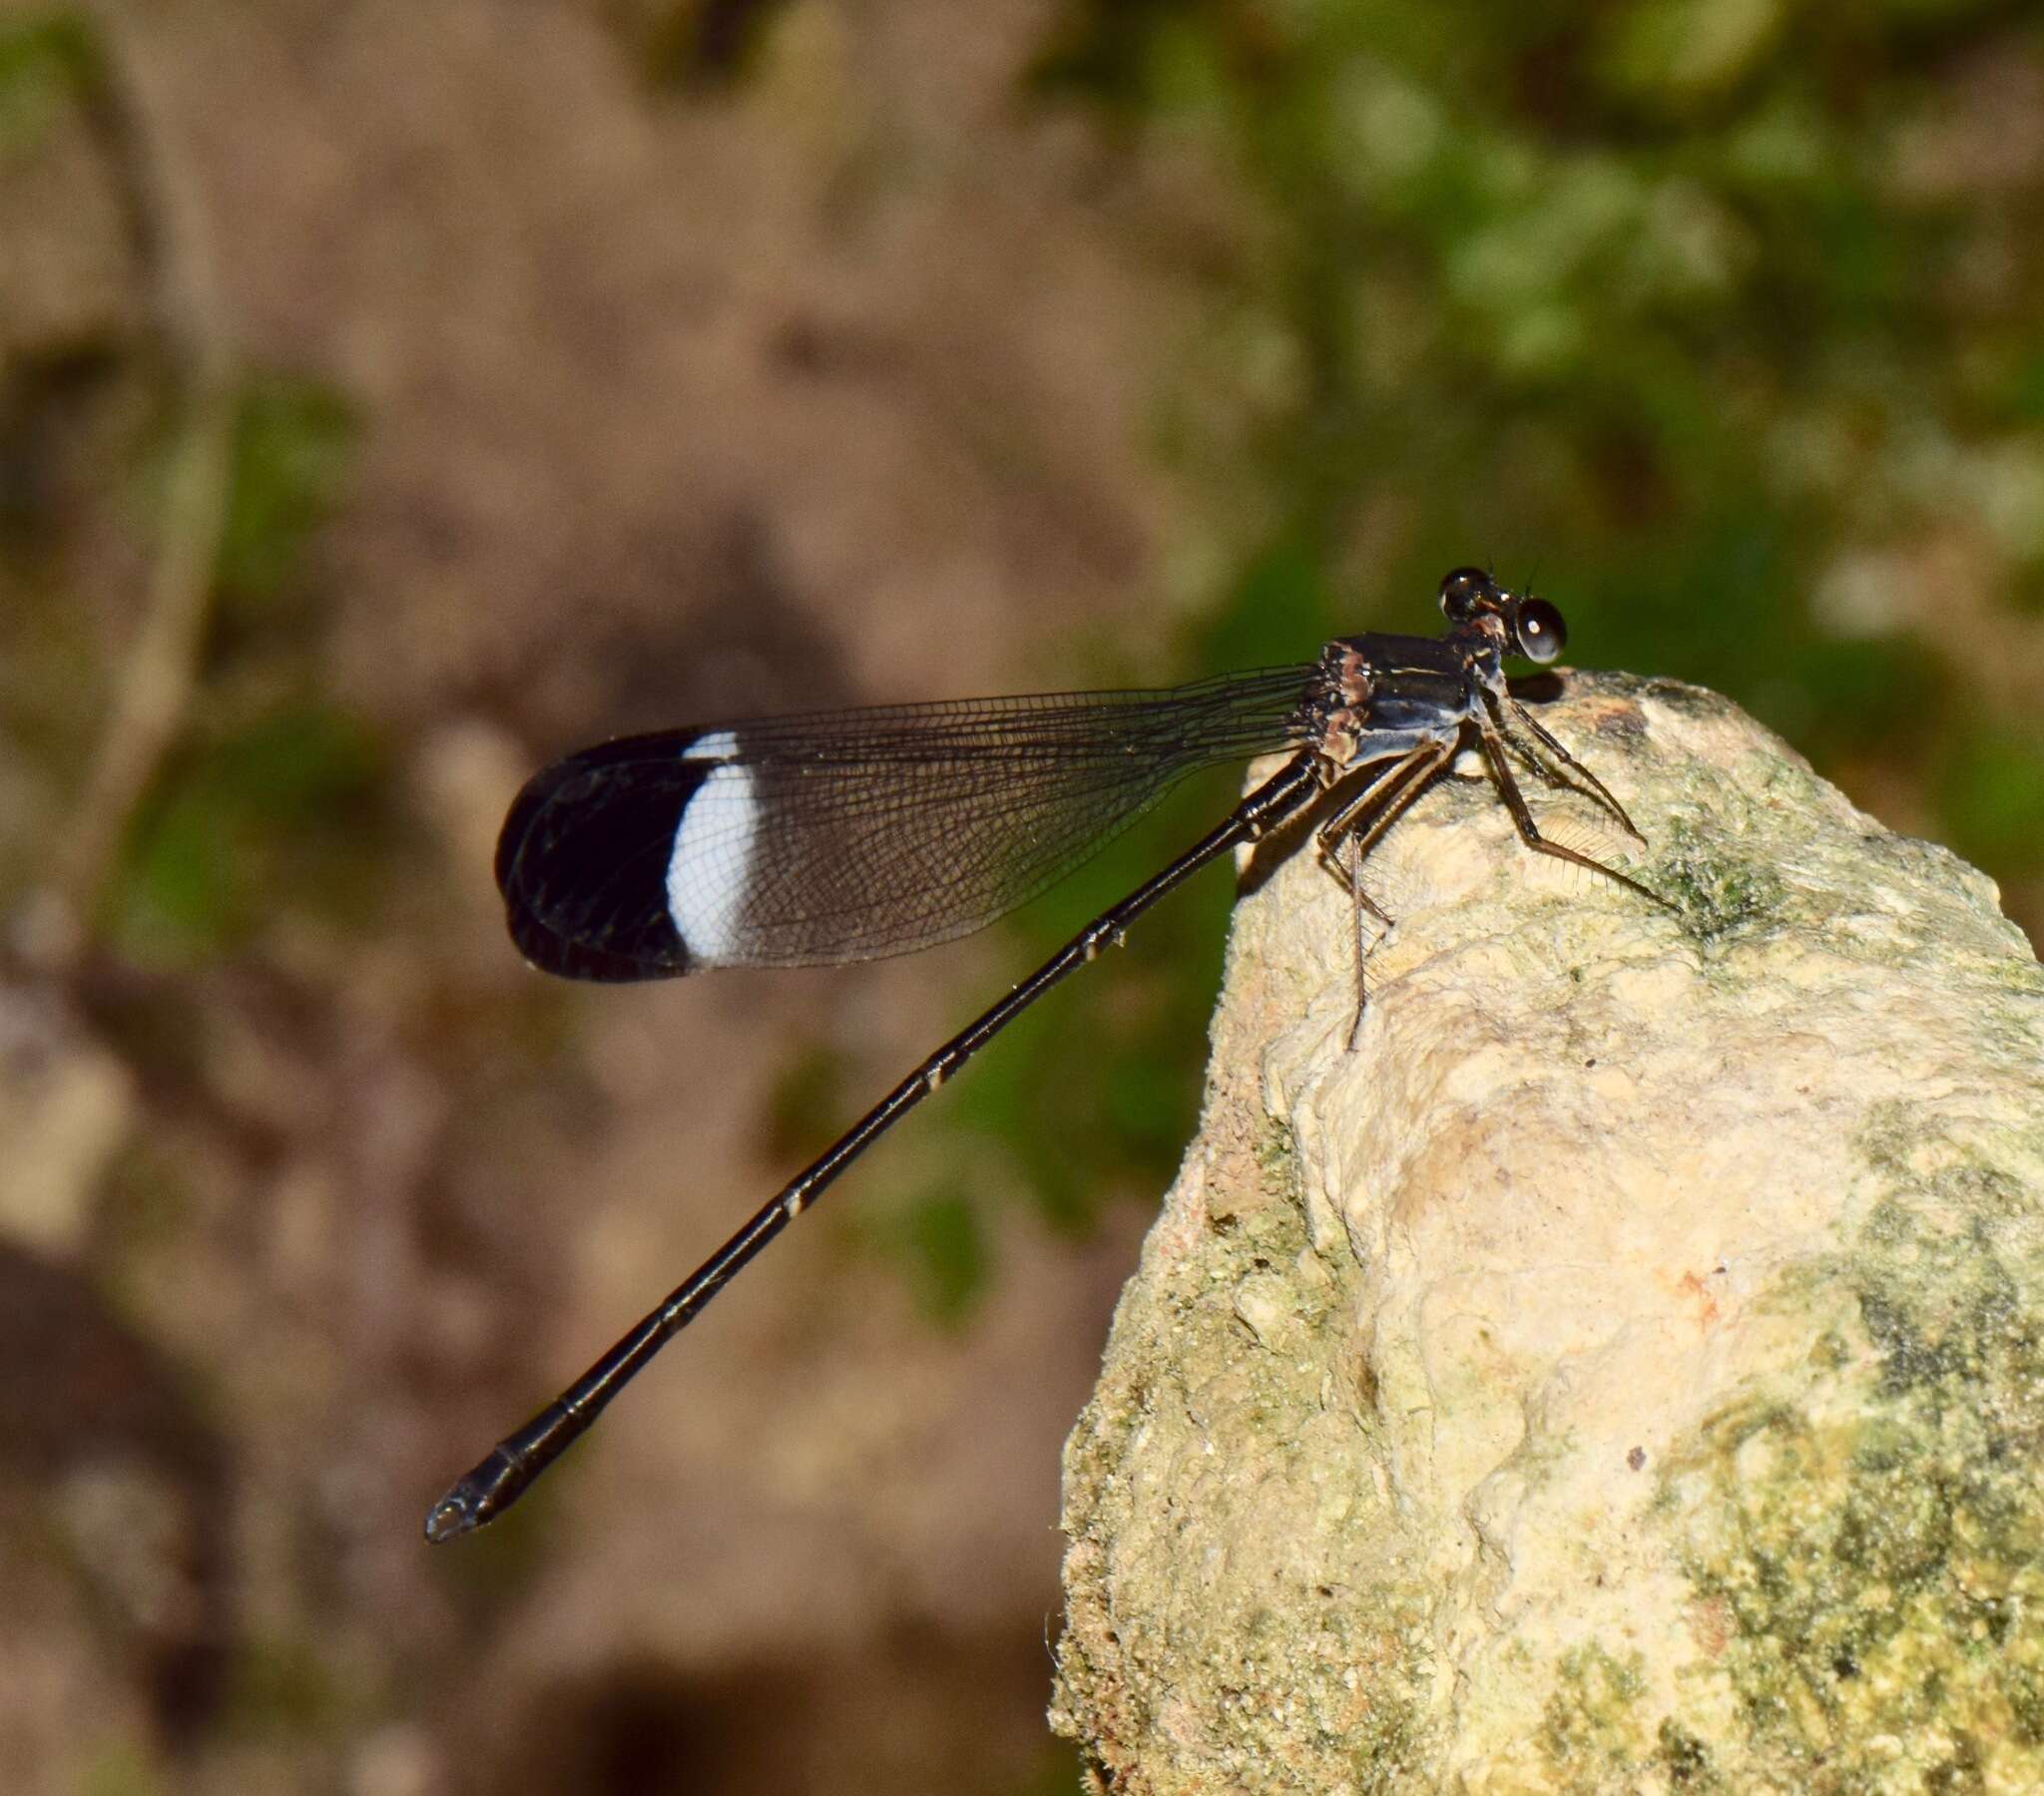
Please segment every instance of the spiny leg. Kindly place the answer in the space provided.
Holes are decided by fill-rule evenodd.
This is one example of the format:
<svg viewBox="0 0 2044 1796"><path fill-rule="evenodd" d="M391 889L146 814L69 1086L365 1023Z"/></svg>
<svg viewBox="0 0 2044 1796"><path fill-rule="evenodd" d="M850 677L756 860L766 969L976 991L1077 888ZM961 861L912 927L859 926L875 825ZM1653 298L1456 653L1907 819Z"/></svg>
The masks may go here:
<svg viewBox="0 0 2044 1796"><path fill-rule="evenodd" d="M1407 755L1338 809L1318 833L1317 843L1324 862L1346 880L1354 900L1356 1007L1347 1043L1350 1052L1355 1051L1366 1005L1366 963L1369 948L1363 936L1362 911L1365 907L1389 929L1395 921L1369 898L1361 884L1361 863L1371 847L1421 793L1452 755L1451 743L1429 743ZM1341 866L1332 858L1332 844L1339 837L1349 850L1349 865ZM1379 806L1364 828L1356 828L1357 819L1372 802Z"/></svg>
<svg viewBox="0 0 2044 1796"><path fill-rule="evenodd" d="M1553 790L1576 792L1601 804L1614 813L1629 832L1645 841L1601 784L1514 700L1514 710L1554 751L1557 757L1582 775L1582 783L1566 777L1512 728L1495 694L1485 691L1483 697L1500 740ZM1490 780L1487 772L1480 777Z"/></svg>
<svg viewBox="0 0 2044 1796"><path fill-rule="evenodd" d="M1322 865L1346 886L1352 901L1356 1008L1348 1040L1348 1051L1354 1052L1365 1003L1365 966L1370 947L1363 922L1365 908L1388 931L1395 922L1366 892L1361 879L1360 835L1353 827L1356 817L1411 776L1417 755L1409 755L1389 764L1384 771L1364 783L1360 790L1344 801L1316 832L1316 851ZM1337 840L1351 849L1350 864L1343 864L1334 853Z"/></svg>
<svg viewBox="0 0 2044 1796"><path fill-rule="evenodd" d="M1353 899L1354 966L1356 1003L1346 1046L1348 1053L1356 1052L1366 1004L1366 964L1371 945L1366 938L1364 923L1365 905L1389 926L1389 919L1364 893L1361 879L1362 855L1359 835L1351 830L1345 839L1350 855L1348 877Z"/></svg>
<svg viewBox="0 0 2044 1796"><path fill-rule="evenodd" d="M1566 778L1531 744L1513 729L1494 693L1484 690L1482 697L1499 737L1512 752L1549 787L1556 790L1573 790L1594 798L1596 794ZM1488 784L1492 783L1487 767L1483 771L1456 776Z"/></svg>
<svg viewBox="0 0 2044 1796"><path fill-rule="evenodd" d="M1551 734L1523 704L1514 698L1511 702L1513 711L1540 743L1586 784L1594 796L1600 800L1628 832L1645 846L1647 838L1633 823L1623 807L1592 772L1573 757L1561 742Z"/></svg>
<svg viewBox="0 0 2044 1796"><path fill-rule="evenodd" d="M1640 894L1664 909L1676 910L1672 903L1639 882L1581 852L1542 836L1509 769L1503 740L1499 732L1485 721L1478 721L1478 731L1494 782L1523 842L1532 849L1593 870Z"/></svg>
<svg viewBox="0 0 2044 1796"><path fill-rule="evenodd" d="M1391 791L1410 770L1412 754L1388 763L1383 771L1366 780L1357 792L1345 799L1315 831L1315 846L1321 865L1388 929L1395 921L1365 893L1358 890L1351 870L1334 855L1335 844L1350 830L1356 817Z"/></svg>
<svg viewBox="0 0 2044 1796"><path fill-rule="evenodd" d="M1397 764L1397 770L1403 770L1403 789L1393 794L1388 791L1389 780L1385 781L1385 802L1359 834L1360 848L1365 855L1388 828L1420 794L1433 776L1451 759L1453 743L1437 742L1424 745ZM1345 827L1351 826L1357 807L1348 806L1337 820Z"/></svg>
<svg viewBox="0 0 2044 1796"><path fill-rule="evenodd" d="M1365 852L1395 817L1403 811L1448 755L1445 745L1427 743L1397 759L1343 803L1316 830L1316 847L1322 863L1388 929L1396 921L1359 888L1355 874L1334 855L1335 844L1356 834L1356 820L1374 805L1381 807L1362 837Z"/></svg>
<svg viewBox="0 0 2044 1796"><path fill-rule="evenodd" d="M1559 790L1576 789L1529 744L1514 731L1495 702L1491 701L1492 718L1501 741L1551 788Z"/></svg>

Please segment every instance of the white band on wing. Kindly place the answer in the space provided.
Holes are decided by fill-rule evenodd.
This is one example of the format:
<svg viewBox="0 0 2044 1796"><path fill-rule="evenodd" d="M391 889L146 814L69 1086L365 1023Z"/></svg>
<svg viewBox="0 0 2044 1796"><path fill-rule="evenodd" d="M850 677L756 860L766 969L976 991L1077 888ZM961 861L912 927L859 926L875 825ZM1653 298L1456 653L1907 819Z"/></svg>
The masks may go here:
<svg viewBox="0 0 2044 1796"><path fill-rule="evenodd" d="M740 959L742 910L750 888L759 840L760 809L753 770L735 758L739 750L734 731L719 729L689 745L685 760L715 762L686 804L676 830L667 875L668 906L673 923L691 958L711 963Z"/></svg>

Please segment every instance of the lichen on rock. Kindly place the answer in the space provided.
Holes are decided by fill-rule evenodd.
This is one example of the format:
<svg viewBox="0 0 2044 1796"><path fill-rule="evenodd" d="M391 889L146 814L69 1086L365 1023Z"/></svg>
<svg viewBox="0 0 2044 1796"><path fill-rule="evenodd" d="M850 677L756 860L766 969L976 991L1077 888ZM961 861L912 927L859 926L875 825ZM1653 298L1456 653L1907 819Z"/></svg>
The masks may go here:
<svg viewBox="0 0 2044 1796"><path fill-rule="evenodd" d="M1609 858L1673 902L1667 913L1595 874L1528 854L1480 783L1443 780L1371 857L1372 887L1400 921L1370 957L1370 1005L1353 1053L1349 907L1310 853L1278 853L1238 914L1202 1125L1120 1307L1098 1390L1066 1449L1067 1616L1053 1716L1114 1793L2044 1788L2044 972L1983 877L1943 851L1884 831L1728 702L1671 682L1574 674L1542 717L1626 804L1651 845L1614 844L1580 797L1537 793L1542 827Z"/></svg>

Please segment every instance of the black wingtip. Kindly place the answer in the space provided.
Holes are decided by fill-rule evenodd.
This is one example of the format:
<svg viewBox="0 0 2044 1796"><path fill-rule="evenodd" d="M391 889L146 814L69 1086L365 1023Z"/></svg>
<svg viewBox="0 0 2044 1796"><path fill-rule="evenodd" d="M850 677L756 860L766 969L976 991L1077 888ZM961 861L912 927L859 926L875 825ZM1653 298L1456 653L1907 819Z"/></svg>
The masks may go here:
<svg viewBox="0 0 2044 1796"><path fill-rule="evenodd" d="M529 964L552 975L586 981L623 982L684 975L694 963L674 926L667 902L666 876L675 830L692 789L689 780L636 781L616 776L619 766L640 752L629 739L566 757L541 770L521 789L508 812L496 846L495 871L511 938Z"/></svg>

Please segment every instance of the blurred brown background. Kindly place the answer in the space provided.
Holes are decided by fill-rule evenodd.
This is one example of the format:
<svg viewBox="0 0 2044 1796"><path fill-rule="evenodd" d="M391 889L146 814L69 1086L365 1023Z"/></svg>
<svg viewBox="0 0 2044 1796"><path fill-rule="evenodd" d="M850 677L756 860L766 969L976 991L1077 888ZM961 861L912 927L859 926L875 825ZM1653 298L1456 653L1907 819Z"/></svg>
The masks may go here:
<svg viewBox="0 0 2044 1796"><path fill-rule="evenodd" d="M487 869L503 804L541 758L615 731L817 703L1168 679L1310 655L1330 630L1427 629L1440 570L1482 560L1563 606L1578 660L1712 682L1759 711L1892 826L1945 839L1992 872L2035 939L2044 918L2044 53L2034 7L1934 0L1861 7L1640 0L1541 11L1414 0L513 0L50 6L0 7L0 1762L9 1791L987 1791L1071 1789L1076 1767L1041 1724L1056 1606L1056 1451L1086 1392L1112 1300L1190 1124L1228 891L1217 875L1022 1025L785 1240L502 1526L439 1552L418 1539L425 1503L615 1335L908 1065L1225 800L1227 779L1144 825L1059 896L975 942L871 968L582 993L529 974L506 944Z"/></svg>

